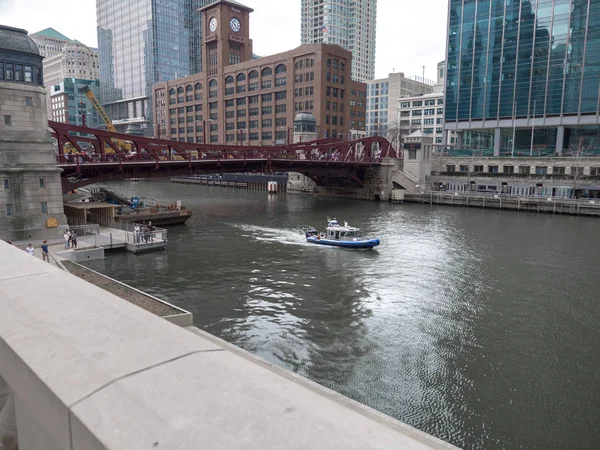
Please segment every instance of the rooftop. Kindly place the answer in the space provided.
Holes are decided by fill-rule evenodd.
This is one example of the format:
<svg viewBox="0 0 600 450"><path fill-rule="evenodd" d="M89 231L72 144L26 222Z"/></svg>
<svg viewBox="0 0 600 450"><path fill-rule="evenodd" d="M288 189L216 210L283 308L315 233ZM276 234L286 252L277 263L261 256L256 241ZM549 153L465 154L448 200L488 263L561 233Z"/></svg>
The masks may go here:
<svg viewBox="0 0 600 450"><path fill-rule="evenodd" d="M0 50L31 54L40 55L38 47L32 39L28 35L26 30L2 25L0 25Z"/></svg>
<svg viewBox="0 0 600 450"><path fill-rule="evenodd" d="M71 39L62 34L53 28L47 28L45 29L32 34L32 36L39 36L53 39L65 41L69 42L72 40Z"/></svg>
<svg viewBox="0 0 600 450"><path fill-rule="evenodd" d="M242 8L250 12L251 12L255 11L253 9L242 4L234 0L219 0L215 2L207 5L199 9L201 11L211 8L221 3L228 4L235 7Z"/></svg>

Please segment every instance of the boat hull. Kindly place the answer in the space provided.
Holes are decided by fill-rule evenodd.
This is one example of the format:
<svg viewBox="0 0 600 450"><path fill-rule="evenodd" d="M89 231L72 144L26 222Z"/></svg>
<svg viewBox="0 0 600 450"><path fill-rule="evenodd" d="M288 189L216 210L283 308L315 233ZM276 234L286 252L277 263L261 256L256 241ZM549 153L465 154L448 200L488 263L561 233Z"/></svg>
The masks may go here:
<svg viewBox="0 0 600 450"><path fill-rule="evenodd" d="M378 239L361 240L351 241L335 240L313 237L307 237L307 242L316 244L321 245L334 246L346 248L362 249L369 248L374 248L380 244L380 240Z"/></svg>

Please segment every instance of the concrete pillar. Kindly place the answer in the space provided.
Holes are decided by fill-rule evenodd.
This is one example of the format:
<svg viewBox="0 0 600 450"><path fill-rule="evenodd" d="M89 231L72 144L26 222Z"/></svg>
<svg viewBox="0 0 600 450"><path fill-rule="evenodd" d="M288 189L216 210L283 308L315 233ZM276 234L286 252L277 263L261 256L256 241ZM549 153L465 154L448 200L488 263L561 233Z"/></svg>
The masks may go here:
<svg viewBox="0 0 600 450"><path fill-rule="evenodd" d="M556 151L556 152L558 156L562 156L564 143L564 132L565 130L563 125L557 127Z"/></svg>
<svg viewBox="0 0 600 450"><path fill-rule="evenodd" d="M501 128L497 127L498 128L495 128L494 136L493 155L496 156L500 156L501 141L502 139Z"/></svg>

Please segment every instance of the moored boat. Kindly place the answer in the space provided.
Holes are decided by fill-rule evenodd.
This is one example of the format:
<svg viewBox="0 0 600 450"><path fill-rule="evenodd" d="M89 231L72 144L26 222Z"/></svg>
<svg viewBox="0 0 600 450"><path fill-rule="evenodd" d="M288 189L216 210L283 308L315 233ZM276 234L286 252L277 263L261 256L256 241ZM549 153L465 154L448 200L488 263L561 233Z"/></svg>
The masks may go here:
<svg viewBox="0 0 600 450"><path fill-rule="evenodd" d="M336 246L340 247L349 248L370 249L380 244L380 240L376 238L370 239L360 237L360 229L355 227L349 226L346 221L342 227L335 218L331 219L328 218L328 225L325 232L321 234L316 228L311 227L304 230L307 242L322 245Z"/></svg>

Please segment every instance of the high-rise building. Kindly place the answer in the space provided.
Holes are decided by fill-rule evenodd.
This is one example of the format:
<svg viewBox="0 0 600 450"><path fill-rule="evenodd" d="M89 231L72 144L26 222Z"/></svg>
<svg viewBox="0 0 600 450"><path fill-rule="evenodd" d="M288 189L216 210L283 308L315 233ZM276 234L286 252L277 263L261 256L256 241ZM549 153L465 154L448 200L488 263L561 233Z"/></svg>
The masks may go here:
<svg viewBox="0 0 600 450"><path fill-rule="evenodd" d="M321 43L336 44L352 52L352 79L363 82L374 79L375 67L377 0L301 0L301 44Z"/></svg>
<svg viewBox="0 0 600 450"><path fill-rule="evenodd" d="M564 154L576 147L589 151L600 150L600 96L600 0L470 0L450 0L448 28L445 128L457 131L456 149L473 149L486 150L495 155L511 156Z"/></svg>
<svg viewBox="0 0 600 450"><path fill-rule="evenodd" d="M55 113L52 106L56 104L56 99L52 100L51 95L61 89L60 85L65 83L69 86L73 79L85 80L84 84L94 83L99 78L98 49L88 47L78 41L69 38L52 28L47 29L34 33L30 36L37 46L44 58L43 63L44 85L47 91L47 113L49 120L55 120ZM72 96L71 101L63 106L66 108L65 122L81 124L81 111L77 117ZM91 104L85 99L85 109L90 109L89 126L96 122L98 117ZM79 117L77 121L70 121L66 119ZM79 112L83 109L79 107Z"/></svg>
<svg viewBox="0 0 600 450"><path fill-rule="evenodd" d="M319 137L354 138L364 135L366 85L352 80L350 76L352 54L338 45L318 44L304 45L288 51L255 59L249 30L251 9L231 0L221 0L201 9L204 30L203 49L203 72L183 78L159 82L154 85L154 108L156 123L155 136L178 140L183 142L242 145L274 145L290 143L294 120L298 113L311 113L316 122L316 132Z"/></svg>
<svg viewBox="0 0 600 450"><path fill-rule="evenodd" d="M153 135L152 104L151 99L152 85L159 81L165 81L198 73L201 69L201 46L200 17L197 10L208 0L140 0L136 2L124 2L120 0L96 0L101 90L101 100L105 109L118 131Z"/></svg>
<svg viewBox="0 0 600 450"><path fill-rule="evenodd" d="M398 100L408 97L431 93L433 90L434 82L420 77L405 77L403 72L389 74L388 78L375 80L367 82L367 135L372 136L376 135L389 137L388 131L398 127L399 123L398 110Z"/></svg>
<svg viewBox="0 0 600 450"><path fill-rule="evenodd" d="M50 95L50 105L51 115L49 119L54 121L73 124L93 128L99 128L105 125L97 111L96 111L84 92L85 86L89 87L98 99L99 93L99 81L74 78L66 78L58 84L53 85L47 88Z"/></svg>
<svg viewBox="0 0 600 450"><path fill-rule="evenodd" d="M32 34L30 36L37 46L42 57L47 58L57 55L62 54L63 46L73 41L67 37L51 27Z"/></svg>

